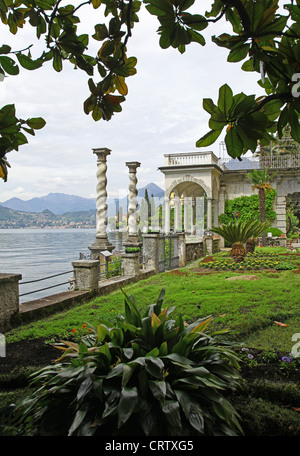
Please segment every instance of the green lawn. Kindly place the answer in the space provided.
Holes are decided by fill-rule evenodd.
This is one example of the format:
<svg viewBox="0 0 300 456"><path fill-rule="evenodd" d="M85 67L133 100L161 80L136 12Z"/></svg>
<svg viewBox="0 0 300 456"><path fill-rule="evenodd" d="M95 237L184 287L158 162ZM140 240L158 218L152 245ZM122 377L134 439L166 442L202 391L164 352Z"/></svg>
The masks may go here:
<svg viewBox="0 0 300 456"><path fill-rule="evenodd" d="M213 319L210 326L211 330L217 329L230 328L232 332L231 338L242 341L251 346L257 348L271 349L275 348L289 352L293 344L291 339L293 334L300 332L300 308L299 303L300 275L292 271L260 272L256 274L258 280L241 280L231 281L227 279L241 274L229 271L215 272L211 274L201 275L197 272L198 262L194 268L184 268L179 271L185 274L177 275L172 272L163 273L137 283L124 287L124 292L133 294L140 309L146 309L149 304L155 302L162 287L166 288L165 307L176 307L173 314L181 313L186 321L190 322L197 318L212 315ZM74 328L79 331L83 324L90 323L95 326L98 321L106 321L111 325L119 313L123 313L123 305L124 299L120 290L109 295L96 298L90 302L41 320L15 329L6 334L8 343L15 341L40 337L50 340L70 337ZM275 325L275 320L288 325L284 327ZM299 257L294 257L295 264L299 262ZM247 270L247 274L255 273Z"/></svg>
<svg viewBox="0 0 300 456"><path fill-rule="evenodd" d="M128 294L132 293L139 309L147 309L148 305L155 302L162 288L166 288L165 307L175 307L172 316L181 313L187 323L211 315L213 319L205 332L231 328L230 338L235 341L242 342L248 351L238 348L243 367L250 370L250 376L243 384L243 388L231 398L242 419L242 426L247 435L299 435L300 430L299 413L300 401L298 381L294 381L299 370L298 358L291 363L284 363L284 370L279 374L281 355L288 356L296 342L292 337L300 333L300 274L295 272L300 262L300 256L293 255L283 259L295 266L295 270L269 271L260 270L239 272L207 270L201 267L200 260L179 270L164 273L125 287L124 291ZM87 332L89 323L95 327L99 321L113 325L117 316L124 311L124 297L121 291L116 291L106 296L97 297L89 302L18 327L5 334L7 343L40 338L50 342L73 338ZM1 404L0 413L10 404L17 401L26 394L27 382L27 372L33 369L29 366L26 371L16 369L9 375L0 375L0 383L5 385L0 395ZM253 274L257 280L229 280L234 277L244 277ZM224 253L215 254L213 259L224 258ZM266 369L267 377L260 375L260 368ZM253 359L248 358L248 353L256 353ZM276 253L284 253L286 249L276 249ZM279 357L273 366L275 352ZM267 253L272 253L274 249L267 249ZM261 356L257 350L263 350ZM275 321L285 325L280 326ZM271 375L268 366L272 369Z"/></svg>

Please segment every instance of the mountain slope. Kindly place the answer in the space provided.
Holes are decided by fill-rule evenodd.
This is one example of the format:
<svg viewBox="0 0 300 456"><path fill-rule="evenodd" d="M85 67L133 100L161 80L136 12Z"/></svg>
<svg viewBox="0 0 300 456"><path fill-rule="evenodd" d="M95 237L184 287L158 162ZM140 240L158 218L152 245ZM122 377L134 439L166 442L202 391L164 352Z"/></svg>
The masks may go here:
<svg viewBox="0 0 300 456"><path fill-rule="evenodd" d="M56 214L62 214L65 212L72 212L82 210L88 210L96 208L96 204L94 199L83 198L78 196L73 195L69 195L61 193L51 193L42 197L36 197L26 201L22 200L18 198L13 198L6 201L2 203L1 202L2 206L12 209L27 212L33 212L37 213L42 212L47 209Z"/></svg>
<svg viewBox="0 0 300 456"><path fill-rule="evenodd" d="M16 198L12 198L4 202L0 203L2 207L4 207L18 211L35 213L39 213L48 210L57 215L61 215L67 212L74 212L96 210L96 200L93 198L84 198L79 196L60 193L51 193L42 197L36 197L26 201ZM154 183L151 183L138 190L138 197L145 197L145 190L147 189L150 198L152 194L156 197L163 197L164 191ZM109 197L107 202L109 206L115 206L115 200ZM127 200L126 196L124 200Z"/></svg>

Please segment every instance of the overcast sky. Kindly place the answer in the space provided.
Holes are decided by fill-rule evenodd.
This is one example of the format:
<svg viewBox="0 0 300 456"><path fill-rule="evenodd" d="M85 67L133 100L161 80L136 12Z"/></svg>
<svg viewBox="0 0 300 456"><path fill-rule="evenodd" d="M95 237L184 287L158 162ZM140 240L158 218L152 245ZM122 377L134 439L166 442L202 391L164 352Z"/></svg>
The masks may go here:
<svg viewBox="0 0 300 456"><path fill-rule="evenodd" d="M216 25L212 24L203 32L207 39L206 47L191 43L183 56L175 49L162 50L158 45L159 37L156 32L159 25L158 20L143 9L140 15L140 21L133 30L133 35L128 44L128 56L136 56L138 60L137 74L126 80L129 90L122 112L115 114L110 122L95 121L83 112L83 102L89 95L87 84L89 76L65 63L62 73L56 73L49 62L40 69L31 72L21 69L21 75L8 77L1 84L1 106L15 102L18 117L24 118L42 116L47 122L45 129L37 131L35 138L29 135L29 144L22 146L18 152L13 151L7 155L11 166L7 183L0 182L0 203L14 196L26 200L36 196L42 196L55 192L64 193L94 198L96 194L96 156L92 153L93 148L106 147L112 150L108 158L107 189L109 196L123 196L128 187L128 169L125 165L126 161L140 161L142 166L138 170L138 188L152 182L164 188L164 176L157 168L163 165L163 153L205 151L195 147L196 141L209 130L208 123L209 116L202 108L202 98L212 98L216 103L220 86L227 82L236 94L242 91L247 94L262 93L257 84L258 77L257 73L245 73L240 69L241 64L226 63L228 52L211 42L211 35L224 32L224 20ZM13 39L13 49L21 49L32 42L31 30L23 29ZM86 20L86 25L82 25L82 32L87 31L90 24L102 23L101 8L93 13L93 21ZM208 0L197 0L198 12L203 14L212 2ZM12 44L11 36L6 31L6 26L0 24L4 44ZM224 135L209 149L220 157L220 142ZM86 7L86 13L90 12L92 8ZM100 43L93 41L95 47ZM94 18L98 14L100 19ZM39 56L33 52L34 57Z"/></svg>

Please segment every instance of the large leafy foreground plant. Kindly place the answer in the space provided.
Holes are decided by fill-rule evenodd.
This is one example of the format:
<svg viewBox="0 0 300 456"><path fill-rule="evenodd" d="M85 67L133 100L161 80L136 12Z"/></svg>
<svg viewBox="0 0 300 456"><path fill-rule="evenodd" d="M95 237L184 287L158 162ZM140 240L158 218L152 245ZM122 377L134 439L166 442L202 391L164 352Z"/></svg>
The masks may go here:
<svg viewBox="0 0 300 456"><path fill-rule="evenodd" d="M33 375L31 386L35 389L16 410L14 428L24 435L49 433L53 435L162 435L166 436L191 435L236 435L242 432L238 421L239 416L225 396L228 391L236 388L240 383L239 365L229 343L219 340L226 331L209 335L204 332L211 320L211 316L187 325L179 315L174 321L170 316L173 309L162 308L165 292L163 288L156 303L149 306L143 317L139 311L132 295L125 295L125 316L118 317L115 327L110 328L102 323L93 329L94 335L83 338L80 344L65 341L59 346L63 351L62 357L53 365L45 367Z"/></svg>

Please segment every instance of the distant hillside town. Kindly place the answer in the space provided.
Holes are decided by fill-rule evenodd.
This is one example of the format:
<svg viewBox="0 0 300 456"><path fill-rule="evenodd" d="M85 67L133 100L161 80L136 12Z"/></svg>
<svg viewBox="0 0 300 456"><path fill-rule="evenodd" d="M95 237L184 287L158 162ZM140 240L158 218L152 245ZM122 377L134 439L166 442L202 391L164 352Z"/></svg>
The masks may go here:
<svg viewBox="0 0 300 456"><path fill-rule="evenodd" d="M1 203L0 204L0 229L41 228L95 228L96 224L96 204L95 199L82 197L60 193L50 193L49 195L41 197L36 197L26 201L18 198L13 198ZM110 226L115 226L119 221L126 220L128 203L128 197L119 199L108 198L107 203L107 215ZM146 186L138 190L138 200L140 205L142 198L151 201L151 199L155 200L156 205L164 195L164 191L154 183L151 183Z"/></svg>

